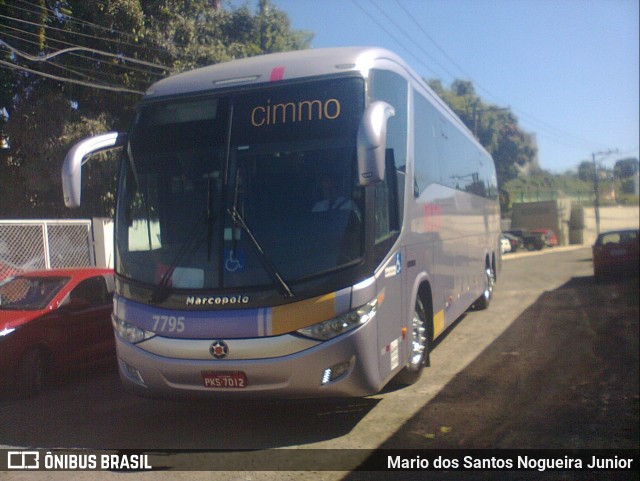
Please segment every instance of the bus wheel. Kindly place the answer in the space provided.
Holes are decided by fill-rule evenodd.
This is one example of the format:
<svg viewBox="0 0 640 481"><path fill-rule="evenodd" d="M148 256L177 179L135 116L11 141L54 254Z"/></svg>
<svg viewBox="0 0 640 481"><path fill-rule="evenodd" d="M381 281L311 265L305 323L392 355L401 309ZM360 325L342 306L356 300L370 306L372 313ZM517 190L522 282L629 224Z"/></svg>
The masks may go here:
<svg viewBox="0 0 640 481"><path fill-rule="evenodd" d="M490 304L493 295L493 291L495 282L495 273L491 267L487 266L485 272L485 288L482 294L475 302L472 306L472 310L483 310L488 308Z"/></svg>
<svg viewBox="0 0 640 481"><path fill-rule="evenodd" d="M413 314L412 323L411 353L408 361L405 367L398 375L396 379L397 383L403 385L410 385L415 383L419 378L423 369L428 363L429 349L429 345L426 321L426 314L421 300L417 299Z"/></svg>

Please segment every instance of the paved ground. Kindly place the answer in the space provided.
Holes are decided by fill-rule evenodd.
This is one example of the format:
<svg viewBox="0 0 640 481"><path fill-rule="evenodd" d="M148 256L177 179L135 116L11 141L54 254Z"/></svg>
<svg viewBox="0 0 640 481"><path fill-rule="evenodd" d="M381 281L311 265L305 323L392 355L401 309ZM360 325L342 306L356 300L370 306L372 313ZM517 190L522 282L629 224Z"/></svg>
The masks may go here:
<svg viewBox="0 0 640 481"><path fill-rule="evenodd" d="M462 371L433 399L384 444L381 448L452 449L582 449L638 449L640 445L639 388L639 285L637 276L597 285L591 276L573 278L558 289L544 293L536 303L528 308L502 335L470 365ZM448 473L447 480L524 479L570 479L575 480L638 479L637 469L635 473L511 473L508 478L491 473ZM352 473L344 480L379 479L419 479L415 474L379 477L376 473Z"/></svg>
<svg viewBox="0 0 640 481"><path fill-rule="evenodd" d="M447 360L437 358L446 351L446 342L458 342L457 337L475 338L477 331L465 329L475 324L491 329L486 320L503 318L507 304L522 303L522 311L473 361L461 370L402 426L392 423L393 434L382 443L381 448L413 448L426 450L490 448L624 448L639 449L638 376L639 354L639 286L637 277L598 285L592 280L589 249L562 248L549 255L539 252L517 254L523 261L509 259L493 306L479 316L473 314L453 331L435 352L433 360L440 370ZM77 479L87 480L123 478L141 480L211 480L223 478L236 480L329 479L359 480L396 479L454 479L459 480L532 479L576 480L637 479L627 473L587 475L548 473L505 474L487 473L376 473L225 472L170 472L162 477L159 472L140 475L121 473L39 473L12 473L13 481ZM528 302L522 286L513 287L523 272L533 272L536 277L529 282L536 295ZM347 428L348 434L332 436L337 446L347 446L346 439L357 438L364 420ZM543 278L552 274L548 265L571 272L560 282L553 284ZM366 419L373 418L387 400L404 399L390 391ZM367 428L367 439L375 439L374 428ZM428 376L424 386L434 383L434 376ZM328 423L338 415L322 417ZM292 413L301 423L305 419ZM397 404L398 411L407 407Z"/></svg>
<svg viewBox="0 0 640 481"><path fill-rule="evenodd" d="M472 364L462 372L422 410L382 447L411 447L431 449L458 448L587 448L597 449L616 448L637 449L639 437L638 398L639 389L638 380L639 351L638 340L638 278L597 286L590 277L573 279L559 289L547 293L524 313L501 337Z"/></svg>

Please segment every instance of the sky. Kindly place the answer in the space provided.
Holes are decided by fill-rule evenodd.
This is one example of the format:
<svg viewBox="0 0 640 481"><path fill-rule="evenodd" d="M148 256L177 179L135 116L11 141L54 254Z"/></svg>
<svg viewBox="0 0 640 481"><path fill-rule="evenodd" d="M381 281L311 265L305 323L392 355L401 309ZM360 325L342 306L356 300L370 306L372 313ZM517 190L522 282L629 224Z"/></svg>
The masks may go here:
<svg viewBox="0 0 640 481"><path fill-rule="evenodd" d="M448 88L454 79L472 80L477 94L487 103L501 107L510 107L518 118L520 127L536 136L541 168L555 173L576 170L581 161L594 159L604 167L612 167L618 159L637 156L640 143L639 0L271 0L272 4L289 15L292 29L313 32L312 48L362 45L388 48L401 56L425 79L437 78ZM256 5L258 0L249 0L249 5Z"/></svg>

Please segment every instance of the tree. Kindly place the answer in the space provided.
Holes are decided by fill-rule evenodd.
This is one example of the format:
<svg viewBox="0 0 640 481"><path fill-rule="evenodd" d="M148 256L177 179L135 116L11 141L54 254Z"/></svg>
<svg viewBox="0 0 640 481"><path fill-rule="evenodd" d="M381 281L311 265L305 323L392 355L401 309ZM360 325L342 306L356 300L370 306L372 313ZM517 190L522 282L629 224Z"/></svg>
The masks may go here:
<svg viewBox="0 0 640 481"><path fill-rule="evenodd" d="M60 172L62 159L72 144L86 136L112 130L126 130L131 121L136 102L151 83L171 73L242 57L264 53L309 47L311 34L292 30L287 16L265 0L261 0L254 15L246 6L231 10L222 9L218 0L103 0L96 2L81 0L35 0L31 2L16 0L0 0L0 11L4 28L0 34L0 110L7 108L9 121L0 120L0 129L10 141L10 152L0 151L0 177L4 180L0 192L0 218L58 217L112 215L115 190L115 162L91 162L83 177L83 208L71 211L63 207Z"/></svg>
<svg viewBox="0 0 640 481"><path fill-rule="evenodd" d="M616 161L614 168L614 174L617 179L622 179L631 177L638 174L639 170L639 160L635 158L627 158Z"/></svg>
<svg viewBox="0 0 640 481"><path fill-rule="evenodd" d="M582 161L578 167L578 175L579 179L585 182L593 182L595 175L594 165L592 161Z"/></svg>
<svg viewBox="0 0 640 481"><path fill-rule="evenodd" d="M158 58L166 65L171 66L173 72L177 72L234 59L268 53L308 48L312 37L310 33L292 30L288 16L273 6L269 0L260 0L256 14L252 14L246 5L234 10L227 10L213 6L209 0L154 0L142 2L147 16L147 30L149 38L162 48L164 54Z"/></svg>
<svg viewBox="0 0 640 481"><path fill-rule="evenodd" d="M73 212L66 210L62 203L60 167L64 155L72 143L78 140L77 135L88 135L111 129L131 112L132 104L140 97L127 92L136 89L136 80L118 58L137 55L136 46L126 35L142 27L141 11L129 0L114 0L91 6L80 0L61 2L41 0L36 4L6 0L0 7L7 29L17 34L7 38L2 45L7 53L2 75L12 79L11 87L1 99L10 116L4 130L10 141L10 150L1 157L0 172L12 178L11 187L0 191L0 217L66 217L72 215L107 215L113 209L102 202L90 203L82 210ZM85 191L104 191L104 177L108 178L107 188L114 190L112 175L88 176ZM107 86L115 84L122 88L120 92L88 87L88 85ZM90 170L103 171L99 167ZM66 53L57 55L63 49Z"/></svg>

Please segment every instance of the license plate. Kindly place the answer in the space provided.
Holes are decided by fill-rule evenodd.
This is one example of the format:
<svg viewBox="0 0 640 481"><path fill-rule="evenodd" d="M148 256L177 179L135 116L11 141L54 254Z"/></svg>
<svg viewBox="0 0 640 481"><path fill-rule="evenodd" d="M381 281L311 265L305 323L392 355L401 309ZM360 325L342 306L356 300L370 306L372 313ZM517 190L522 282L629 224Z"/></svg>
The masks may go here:
<svg viewBox="0 0 640 481"><path fill-rule="evenodd" d="M245 388L247 385L246 373L240 371L226 372L204 371L202 375L203 384L205 388Z"/></svg>

